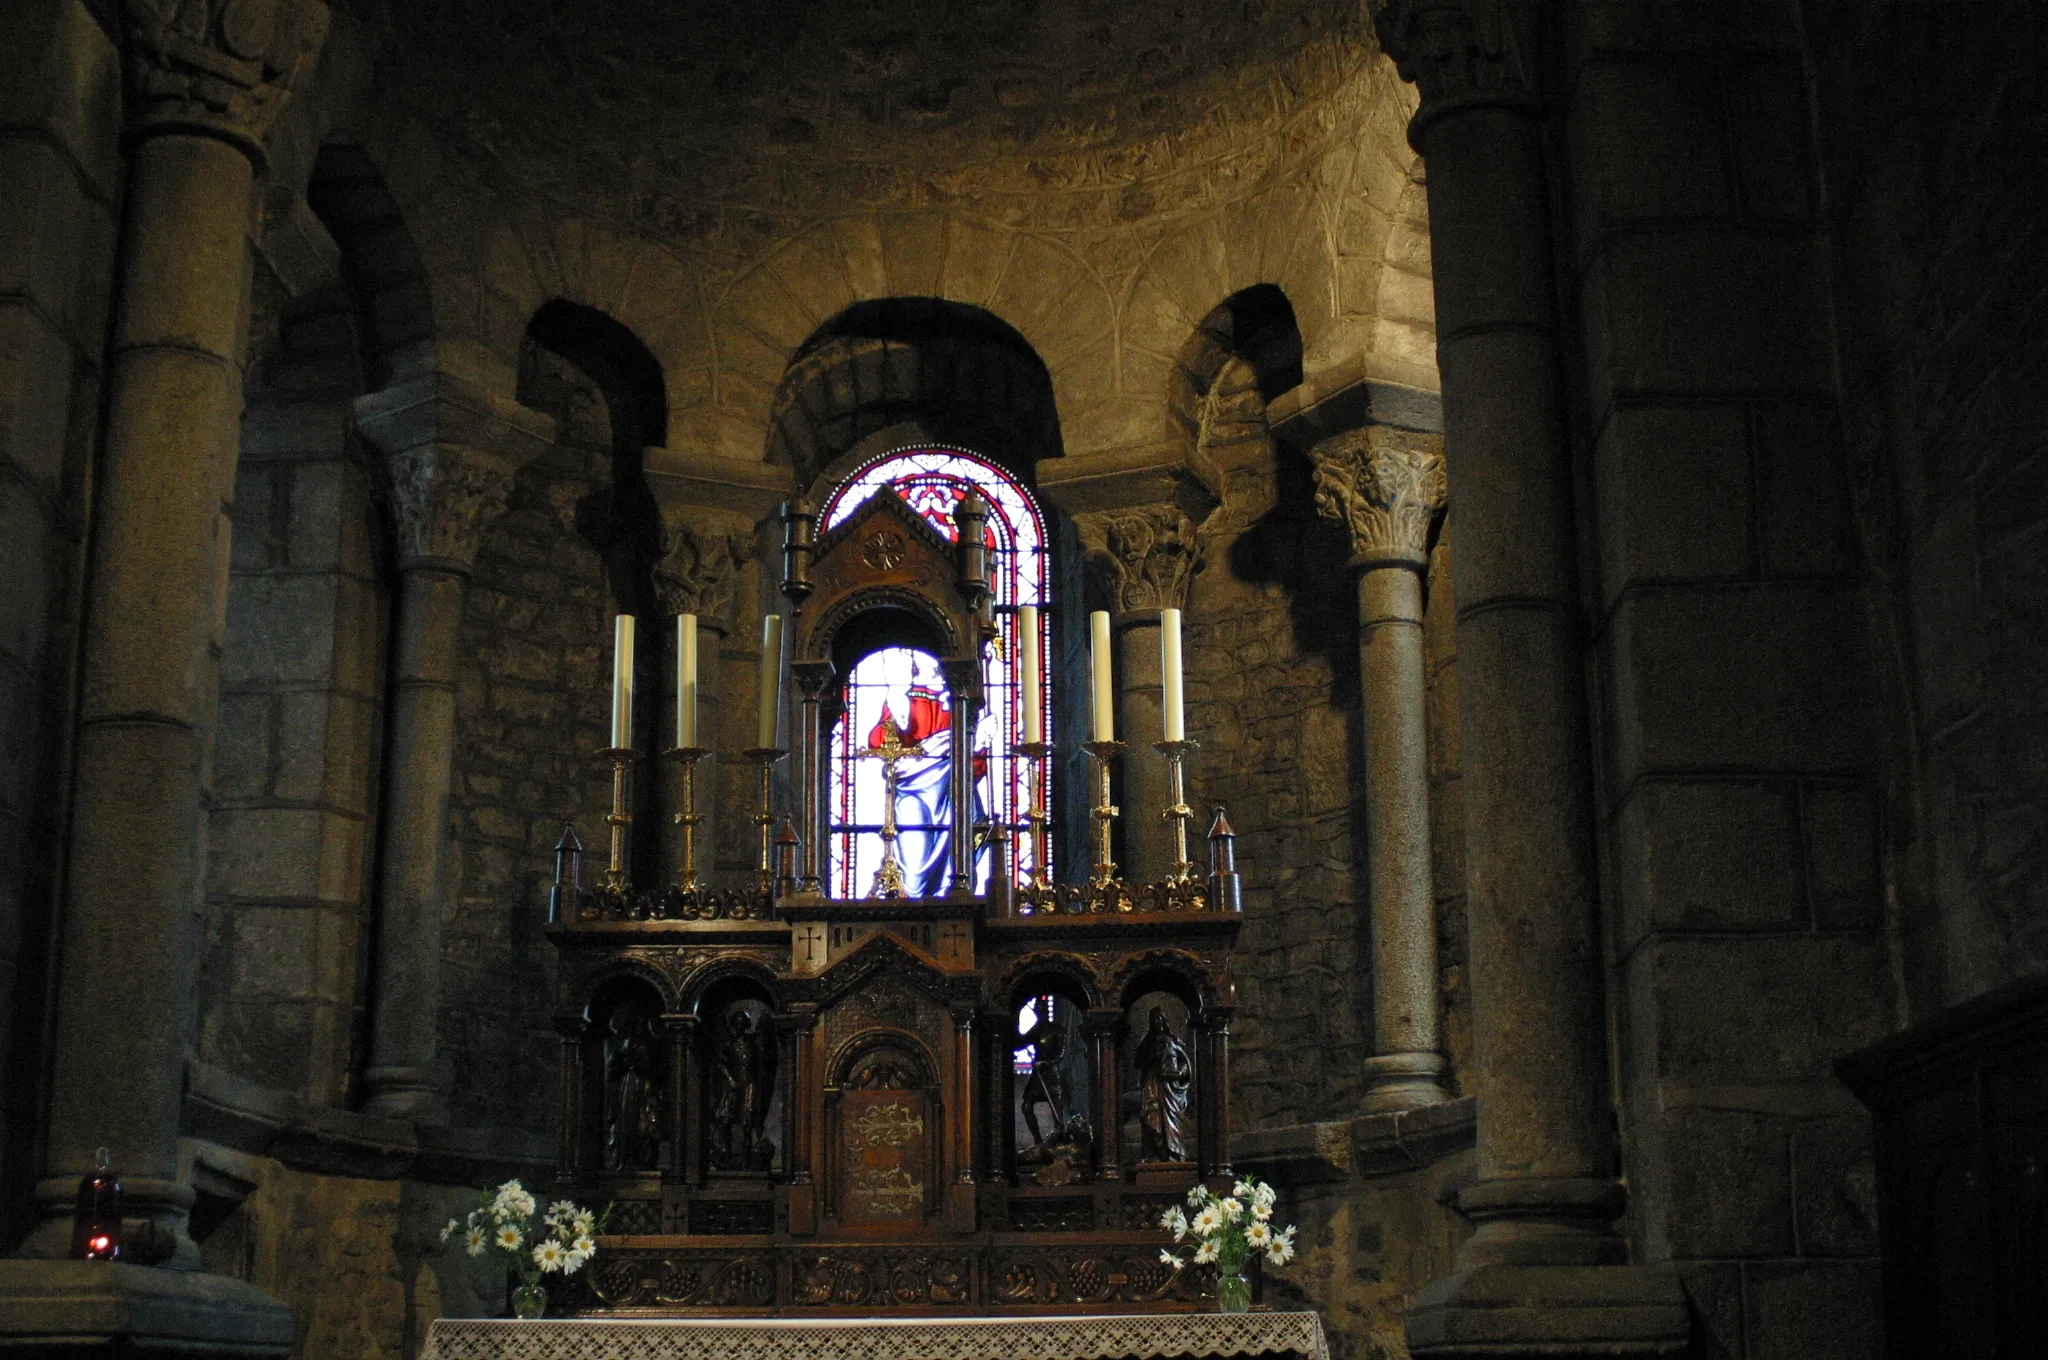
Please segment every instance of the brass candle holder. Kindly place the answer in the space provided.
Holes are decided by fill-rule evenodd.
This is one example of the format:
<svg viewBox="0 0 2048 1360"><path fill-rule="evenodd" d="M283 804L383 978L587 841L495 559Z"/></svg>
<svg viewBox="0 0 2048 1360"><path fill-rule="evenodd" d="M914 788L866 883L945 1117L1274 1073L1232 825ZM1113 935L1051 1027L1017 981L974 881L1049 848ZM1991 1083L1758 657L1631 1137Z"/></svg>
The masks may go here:
<svg viewBox="0 0 2048 1360"><path fill-rule="evenodd" d="M1048 871L1049 817L1047 810L1047 758L1054 748L1046 742L1018 743L1011 748L1012 754L1030 762L1030 783L1029 806L1026 816L1033 847L1033 864L1026 885L1035 892L1043 892L1051 885Z"/></svg>
<svg viewBox="0 0 2048 1360"><path fill-rule="evenodd" d="M788 753L785 748L758 747L747 749L743 754L758 765L758 806L754 819L758 833L757 894L772 899L776 888L772 770L774 763Z"/></svg>
<svg viewBox="0 0 2048 1360"><path fill-rule="evenodd" d="M611 761L613 767L612 811L606 819L610 829L610 848L609 865L603 877L602 890L606 895L622 900L630 893L631 886L625 862L626 831L633 819L628 808L627 772L637 753L631 748L606 748L597 754Z"/></svg>
<svg viewBox="0 0 2048 1360"><path fill-rule="evenodd" d="M1175 888L1186 888L1194 880L1194 866L1190 859L1188 847L1188 824L1193 814L1186 801L1183 764L1188 753L1198 748L1199 742L1189 739L1156 742L1153 748L1164 755L1168 763L1170 804L1161 813L1162 819L1173 823L1174 860L1166 881Z"/></svg>
<svg viewBox="0 0 2048 1360"><path fill-rule="evenodd" d="M1092 814L1096 821L1097 854L1090 885L1097 889L1110 889L1117 883L1112 847L1112 827L1121 810L1111 803L1111 759L1126 749L1125 742L1111 741L1089 741L1083 745L1092 758L1097 798Z"/></svg>
<svg viewBox="0 0 2048 1360"><path fill-rule="evenodd" d="M674 815L674 822L682 828L682 855L677 887L686 904L695 904L704 890L697 874L695 851L696 832L703 819L696 811L695 770L696 763L712 753L709 747L680 746L666 750L664 756L679 763L681 768L681 810Z"/></svg>

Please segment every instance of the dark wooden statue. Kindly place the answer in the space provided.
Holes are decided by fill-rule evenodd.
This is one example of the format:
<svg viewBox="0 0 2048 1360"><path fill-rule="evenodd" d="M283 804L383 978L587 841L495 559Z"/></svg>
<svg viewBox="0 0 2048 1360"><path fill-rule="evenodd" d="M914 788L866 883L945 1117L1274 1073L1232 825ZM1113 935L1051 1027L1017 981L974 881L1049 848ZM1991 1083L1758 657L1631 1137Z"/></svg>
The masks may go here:
<svg viewBox="0 0 2048 1360"><path fill-rule="evenodd" d="M807 509L789 507L790 654L801 714L790 760L799 809L789 866L758 911L693 915L617 913L564 872L549 933L559 948L563 1097L560 1195L616 1207L599 1256L575 1279L584 1311L657 1314L1065 1312L1205 1308L1206 1269L1173 1270L1160 1261L1159 1215L1199 1179L1227 1188L1229 956L1241 923L1227 823L1211 834L1211 875L1172 885L1019 888L997 835L990 891L975 890L971 742L952 743L953 809L940 895L833 898L822 889L821 850L829 825L818 770L862 638L907 638L940 661L955 733L972 732L988 624L986 569L884 489L813 543ZM1126 1109L1142 1111L1136 1139L1119 1127ZM970 497L958 511L965 527L980 513ZM1027 1043L1037 1059L1022 1070L1013 1055ZM1039 1011L1020 1034L1020 1011L1034 1001ZM1172 996L1174 1019L1151 1003Z"/></svg>

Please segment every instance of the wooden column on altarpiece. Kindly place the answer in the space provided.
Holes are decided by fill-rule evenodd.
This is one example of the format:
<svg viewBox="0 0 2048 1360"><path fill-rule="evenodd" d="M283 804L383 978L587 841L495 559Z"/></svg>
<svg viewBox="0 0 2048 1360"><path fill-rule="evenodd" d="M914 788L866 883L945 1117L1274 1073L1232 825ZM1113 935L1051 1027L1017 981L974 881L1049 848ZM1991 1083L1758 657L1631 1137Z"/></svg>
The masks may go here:
<svg viewBox="0 0 2048 1360"><path fill-rule="evenodd" d="M971 1232L976 1225L975 1120L976 1097L974 1056L976 1051L975 1012L972 1002L962 1001L952 1005L953 1047L952 1079L947 1099L946 1117L953 1169L949 1186L946 1215L948 1229Z"/></svg>
<svg viewBox="0 0 2048 1360"><path fill-rule="evenodd" d="M952 738L949 746L951 793L951 872L949 890L953 896L972 896L975 890L974 847L974 727L979 713L981 693L981 670L978 658L943 661L942 666L951 699Z"/></svg>
<svg viewBox="0 0 2048 1360"><path fill-rule="evenodd" d="M590 1024L583 1016L559 1016L554 1023L561 1044L560 1059L561 1106L557 1182L565 1191L579 1180L583 1171L584 1076L583 1047Z"/></svg>
<svg viewBox="0 0 2048 1360"><path fill-rule="evenodd" d="M670 1185L685 1186L697 1181L696 1140L692 1135L696 1115L694 1057L697 1018L686 1014L664 1014L662 1018L668 1038L669 1122L668 1134L671 1148L670 1166L663 1179Z"/></svg>
<svg viewBox="0 0 2048 1360"><path fill-rule="evenodd" d="M982 1115L982 1180L984 1184L1007 1183L1011 1162L1011 1128L1014 1118L1009 1076L1012 1066L1014 1016L1006 1016L1003 1011L983 1010L978 1031L984 1057L981 1072L984 1093Z"/></svg>
<svg viewBox="0 0 2048 1360"><path fill-rule="evenodd" d="M1089 1007L1084 1022L1084 1033L1090 1043L1093 1084L1095 1173L1098 1180L1113 1180L1121 1177L1119 1101L1121 1082L1118 1039L1126 1021L1121 1007Z"/></svg>
<svg viewBox="0 0 2048 1360"><path fill-rule="evenodd" d="M789 1182L788 1227L792 1235L811 1235L817 1231L817 1188L814 1177L817 1113L823 1093L813 1071L819 1017L814 1004L793 1005L784 1023L784 1049L789 1077L785 1102L785 1127Z"/></svg>
<svg viewBox="0 0 2048 1360"><path fill-rule="evenodd" d="M1201 1081L1198 1091L1197 1160L1203 1177L1228 1173L1229 1167L1228 1043L1231 1009L1204 1008L1196 1028Z"/></svg>
<svg viewBox="0 0 2048 1360"><path fill-rule="evenodd" d="M796 740L792 744L791 775L798 801L800 835L798 885L800 892L821 893L828 831L824 820L829 803L824 788L827 766L824 743L827 727L823 710L838 675L829 661L792 662L790 674L800 693Z"/></svg>

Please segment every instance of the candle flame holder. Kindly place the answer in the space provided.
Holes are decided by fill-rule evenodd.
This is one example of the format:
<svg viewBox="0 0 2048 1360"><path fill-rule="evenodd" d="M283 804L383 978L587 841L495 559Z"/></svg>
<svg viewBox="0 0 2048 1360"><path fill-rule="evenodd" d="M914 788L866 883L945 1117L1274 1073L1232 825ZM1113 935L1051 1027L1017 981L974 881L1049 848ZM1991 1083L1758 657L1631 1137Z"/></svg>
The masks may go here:
<svg viewBox="0 0 2048 1360"><path fill-rule="evenodd" d="M1026 818L1033 847L1033 863L1025 885L1032 894L1043 894L1050 886L1049 865L1049 815L1047 811L1047 760L1054 748L1046 742L1017 743L1012 749L1012 754L1030 762L1030 800Z"/></svg>
<svg viewBox="0 0 2048 1360"><path fill-rule="evenodd" d="M1173 830L1174 859L1165 882L1173 889L1184 890L1194 883L1195 867L1190 859L1188 829L1194 810L1186 802L1183 765L1188 754L1199 747L1199 742L1190 739L1155 742L1154 749L1164 755L1168 763L1170 804L1160 813L1162 819L1171 822Z"/></svg>
<svg viewBox="0 0 2048 1360"><path fill-rule="evenodd" d="M1113 899L1120 895L1112 844L1113 825L1121 810L1111 802L1111 760L1126 749L1125 743L1113 741L1091 741L1084 744L1092 759L1096 798L1092 813L1096 823L1096 859L1089 887L1099 895Z"/></svg>
<svg viewBox="0 0 2048 1360"><path fill-rule="evenodd" d="M676 888L685 909L699 906L705 893L696 871L696 832L703 819L697 812L695 770L697 763L712 753L709 747L679 746L663 752L665 757L677 762L681 769L681 810L674 814L674 822L682 828L682 856Z"/></svg>
<svg viewBox="0 0 2048 1360"><path fill-rule="evenodd" d="M758 832L757 898L764 906L772 903L777 887L775 849L772 773L774 763L788 753L785 748L757 747L747 749L743 754L758 766L758 804L754 820Z"/></svg>
<svg viewBox="0 0 2048 1360"><path fill-rule="evenodd" d="M597 755L611 762L613 769L612 810L605 820L610 828L609 862L601 883L601 890L608 895L624 898L631 892L631 884L625 861L625 842L627 831L633 820L629 807L627 772L638 753L628 746L602 749Z"/></svg>

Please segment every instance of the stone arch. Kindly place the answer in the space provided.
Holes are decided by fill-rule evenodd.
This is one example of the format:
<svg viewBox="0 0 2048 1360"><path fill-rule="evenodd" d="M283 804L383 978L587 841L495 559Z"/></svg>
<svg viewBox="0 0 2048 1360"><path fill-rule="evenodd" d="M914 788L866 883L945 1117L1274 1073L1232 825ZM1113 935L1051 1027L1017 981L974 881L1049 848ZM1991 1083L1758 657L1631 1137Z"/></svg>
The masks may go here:
<svg viewBox="0 0 2048 1360"><path fill-rule="evenodd" d="M306 202L339 248L339 270L354 311L366 385L373 390L434 369L436 329L426 270L401 208L374 162L359 145L329 140L317 152L306 189Z"/></svg>
<svg viewBox="0 0 2048 1360"><path fill-rule="evenodd" d="M1255 284L1231 295L1208 312L1183 345L1167 393L1169 416L1189 445L1200 445L1206 438L1231 441L1264 435L1263 407L1302 381L1302 337L1292 302L1284 291L1273 284ZM1234 385L1222 381L1233 362L1241 366L1241 380ZM1218 409L1219 399L1228 409Z"/></svg>
<svg viewBox="0 0 2048 1360"><path fill-rule="evenodd" d="M913 418L933 440L976 448L1030 485L1036 460L1061 453L1059 421L1050 376L1036 349L1013 327L986 309L933 297L888 297L855 303L826 319L801 342L774 395L766 459L793 467L798 485L807 485L867 437Z"/></svg>

